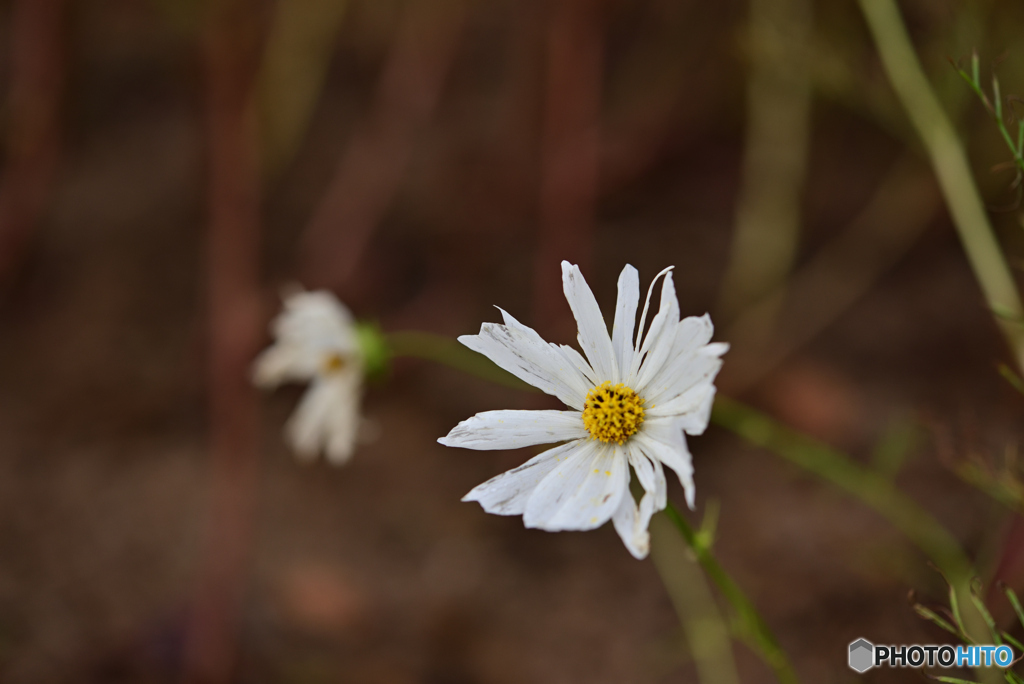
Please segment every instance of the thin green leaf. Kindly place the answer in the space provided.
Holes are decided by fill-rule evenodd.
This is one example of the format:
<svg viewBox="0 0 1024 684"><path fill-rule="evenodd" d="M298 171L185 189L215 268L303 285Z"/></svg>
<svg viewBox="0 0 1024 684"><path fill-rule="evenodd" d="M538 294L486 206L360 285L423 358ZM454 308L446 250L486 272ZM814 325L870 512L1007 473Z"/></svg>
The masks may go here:
<svg viewBox="0 0 1024 684"><path fill-rule="evenodd" d="M1021 624L1024 625L1024 610L1014 590L1008 586L1004 586L1004 591L1016 614ZM1022 647L1022 651L1024 651L1024 647Z"/></svg>
<svg viewBox="0 0 1024 684"><path fill-rule="evenodd" d="M997 626L990 612L979 595L982 589L981 581L976 577L971 581L969 594L974 605L981 615L990 632L994 645L1002 645Z"/></svg>
<svg viewBox="0 0 1024 684"><path fill-rule="evenodd" d="M1002 121L1002 100L998 78L993 73L992 81L995 116L998 120Z"/></svg>
<svg viewBox="0 0 1024 684"><path fill-rule="evenodd" d="M1003 378L1020 393L1024 394L1024 382L1016 372L1004 363L1000 363L998 367L998 371Z"/></svg>
<svg viewBox="0 0 1024 684"><path fill-rule="evenodd" d="M1001 634L1004 640L1017 649L1022 652L1024 652L1024 644L1023 644L1011 635L1004 631L1002 631Z"/></svg>
<svg viewBox="0 0 1024 684"><path fill-rule="evenodd" d="M920 604L914 604L913 609L923 618L932 622L941 628L959 638L963 638L965 636L951 624L936 613L930 609Z"/></svg>

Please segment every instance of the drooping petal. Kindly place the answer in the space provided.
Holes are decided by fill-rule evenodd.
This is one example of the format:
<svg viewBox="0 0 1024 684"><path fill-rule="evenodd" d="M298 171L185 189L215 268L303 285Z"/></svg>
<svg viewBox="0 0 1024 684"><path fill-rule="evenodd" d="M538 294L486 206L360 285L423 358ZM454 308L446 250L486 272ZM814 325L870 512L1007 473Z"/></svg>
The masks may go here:
<svg viewBox="0 0 1024 684"><path fill-rule="evenodd" d="M618 280L618 292L612 334L612 344L616 355L619 377L613 378L613 382L619 382L623 381L631 366L635 351L634 347L633 336L639 298L639 278L637 270L632 266L628 264L623 269Z"/></svg>
<svg viewBox="0 0 1024 684"><path fill-rule="evenodd" d="M562 265L563 289L578 326L578 341L586 356L601 382L618 377L618 367L608 328L595 298L578 267L563 260Z"/></svg>
<svg viewBox="0 0 1024 684"><path fill-rule="evenodd" d="M581 411L586 395L593 385L569 357L555 345L545 342L536 331L522 324L506 312L501 311L506 324L484 323L479 334L462 336L457 339L469 348L486 356L500 367L541 390L560 399L564 404Z"/></svg>
<svg viewBox="0 0 1024 684"><path fill-rule="evenodd" d="M654 497L646 492L641 499L639 509L630 492L626 492L612 518L615 529L629 552L637 559L643 559L648 555L650 546L650 537L648 529L650 519L654 511Z"/></svg>
<svg viewBox="0 0 1024 684"><path fill-rule="evenodd" d="M524 513L528 499L541 481L559 464L580 448L580 443L575 441L545 451L518 467L494 477L471 490L461 501L478 501L487 513L502 515L520 515Z"/></svg>
<svg viewBox="0 0 1024 684"><path fill-rule="evenodd" d="M334 464L339 465L348 461L354 449L359 426L359 399L361 388L361 375L357 370L342 372L315 379L286 425L285 430L289 443L300 460L311 460L321 451L325 452L328 460Z"/></svg>
<svg viewBox="0 0 1024 684"><path fill-rule="evenodd" d="M582 419L581 413L577 411L533 410L498 410L479 413L455 426L446 437L439 438L438 442L446 446L483 450L512 449L539 444L547 444L584 438L589 436Z"/></svg>
<svg viewBox="0 0 1024 684"><path fill-rule="evenodd" d="M688 506L693 509L695 501L695 487L693 479L692 457L688 449L684 433L678 422L670 418L654 418L644 422L641 430L632 438L648 458L658 461L675 471L683 487Z"/></svg>
<svg viewBox="0 0 1024 684"><path fill-rule="evenodd" d="M628 496L628 464L623 449L592 440L578 442L579 448L556 466L540 483L529 498L524 513L524 524L528 527L553 531L594 529L607 522L618 507L622 496Z"/></svg>

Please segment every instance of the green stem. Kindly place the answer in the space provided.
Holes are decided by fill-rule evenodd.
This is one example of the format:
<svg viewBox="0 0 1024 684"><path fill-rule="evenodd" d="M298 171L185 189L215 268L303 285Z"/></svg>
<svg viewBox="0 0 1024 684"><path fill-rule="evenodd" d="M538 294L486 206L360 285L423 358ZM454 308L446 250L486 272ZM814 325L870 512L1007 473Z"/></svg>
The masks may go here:
<svg viewBox="0 0 1024 684"><path fill-rule="evenodd" d="M853 495L882 515L933 561L951 582L966 589L961 598L968 600L967 586L974 573L972 566L956 540L938 521L898 490L889 479L858 464L848 457L823 444L778 423L767 416L737 401L718 395L712 415L712 422L733 432L749 442L758 445L815 474Z"/></svg>
<svg viewBox="0 0 1024 684"><path fill-rule="evenodd" d="M975 573L972 565L956 540L940 523L911 499L898 490L892 482L883 475L863 467L834 449L780 424L763 414L739 402L719 395L712 413L712 422L814 474L844 490L872 508L899 530L939 568L956 593L951 598L965 609L972 606L970 584ZM964 610L965 632L975 637L985 633L985 625L980 614L972 610ZM983 679L989 676L983 671L978 672Z"/></svg>
<svg viewBox="0 0 1024 684"><path fill-rule="evenodd" d="M697 536L693 530L670 502L664 512L668 519L675 525L705 571L736 611L742 635L754 644L755 649L772 669L781 684L796 684L798 680L793 669L770 629L761 617L754 606L735 582L720 565L707 546Z"/></svg>
<svg viewBox="0 0 1024 684"><path fill-rule="evenodd" d="M1014 355L1018 368L1024 370L1024 310L1013 278L989 221L966 157L955 131L934 93L915 52L895 0L859 0L859 4L866 19L888 77L897 95L924 144L971 266L992 312Z"/></svg>
<svg viewBox="0 0 1024 684"><path fill-rule="evenodd" d="M391 357L413 357L437 362L485 380L519 390L536 391L536 389L500 368L484 356L470 350L447 337L419 331L401 331L386 334L385 339Z"/></svg>
<svg viewBox="0 0 1024 684"><path fill-rule="evenodd" d="M652 559L674 606L687 640L702 684L739 684L739 678L735 668L728 626L723 618L702 570L682 539L674 532L672 522L665 516L657 515L651 521L650 526Z"/></svg>

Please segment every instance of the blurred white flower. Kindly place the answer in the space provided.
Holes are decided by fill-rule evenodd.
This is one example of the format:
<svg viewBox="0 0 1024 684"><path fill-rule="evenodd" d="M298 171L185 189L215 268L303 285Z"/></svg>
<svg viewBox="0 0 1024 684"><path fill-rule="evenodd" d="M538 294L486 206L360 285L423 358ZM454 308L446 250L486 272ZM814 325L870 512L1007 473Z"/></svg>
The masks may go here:
<svg viewBox="0 0 1024 684"><path fill-rule="evenodd" d="M670 269L664 269L660 308L644 337L643 332L654 283L649 290L634 344L634 328L639 298L638 271L627 264L619 277L617 303L611 337L596 301L578 267L562 261L563 288L578 325L578 339L586 358L570 346L550 344L502 310L504 325L484 322L478 335L459 337L461 343L489 358L499 366L565 403L573 410L503 410L480 413L454 427L440 444L476 449L507 449L560 442L565 442L474 488L463 500L479 502L487 512L503 515L523 515L525 526L551 531L596 529L610 519L632 556L643 559L649 551L648 525L652 514L667 505L664 465L677 472L690 507L694 505L693 468L684 433L701 434L707 426L715 391L713 383L729 345L710 342L714 329L708 316L681 319ZM629 489L631 465L644 491L638 508Z"/></svg>
<svg viewBox="0 0 1024 684"><path fill-rule="evenodd" d="M258 356L254 365L253 380L259 387L274 387L287 382L308 382L310 386L285 427L287 440L301 460L313 460L322 450L331 463L339 465L348 461L354 450L360 422L359 411L365 365L356 326L349 310L332 294L326 291L309 292L301 290L284 296L283 310L273 322L271 327L275 342Z"/></svg>

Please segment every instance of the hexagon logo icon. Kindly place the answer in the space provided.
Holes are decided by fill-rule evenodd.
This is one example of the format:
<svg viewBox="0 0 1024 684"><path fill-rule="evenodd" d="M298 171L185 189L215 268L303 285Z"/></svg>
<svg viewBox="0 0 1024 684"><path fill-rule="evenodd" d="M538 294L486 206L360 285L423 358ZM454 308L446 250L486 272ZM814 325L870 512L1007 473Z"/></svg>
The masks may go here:
<svg viewBox="0 0 1024 684"><path fill-rule="evenodd" d="M873 657L874 645L861 637L849 645L849 658L848 663L850 668L859 673L863 673L873 667Z"/></svg>

